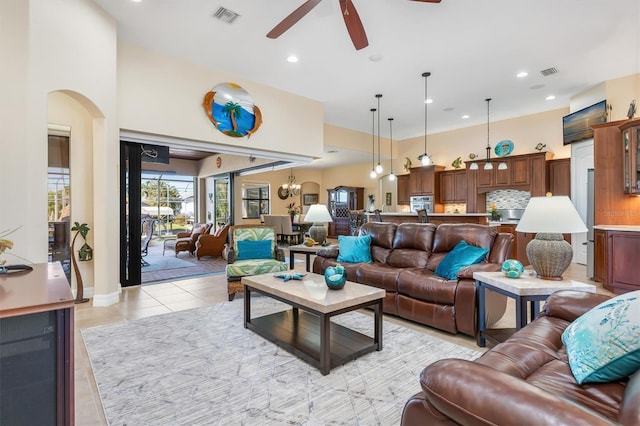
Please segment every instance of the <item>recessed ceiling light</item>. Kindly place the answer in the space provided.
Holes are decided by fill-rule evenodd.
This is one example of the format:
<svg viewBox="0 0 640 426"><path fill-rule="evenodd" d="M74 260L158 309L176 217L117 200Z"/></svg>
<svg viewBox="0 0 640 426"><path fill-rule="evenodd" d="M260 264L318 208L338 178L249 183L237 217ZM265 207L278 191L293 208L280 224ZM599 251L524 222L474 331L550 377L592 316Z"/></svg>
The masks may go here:
<svg viewBox="0 0 640 426"><path fill-rule="evenodd" d="M294 55L291 55L287 57L287 62L291 63L295 63L298 62L298 57Z"/></svg>
<svg viewBox="0 0 640 426"><path fill-rule="evenodd" d="M370 56L369 55L369 60L373 62L378 62L382 60L383 59L383 55L381 54L374 54Z"/></svg>
<svg viewBox="0 0 640 426"><path fill-rule="evenodd" d="M433 100L432 99L428 99L424 102L427 104L429 104L433 103Z"/></svg>
<svg viewBox="0 0 640 426"><path fill-rule="evenodd" d="M529 75L528 74L528 73L524 71L520 72L515 76L519 78L523 78Z"/></svg>
<svg viewBox="0 0 640 426"><path fill-rule="evenodd" d="M135 3L139 3L143 1L141 0L130 0Z"/></svg>
<svg viewBox="0 0 640 426"><path fill-rule="evenodd" d="M554 95L550 95L546 97L545 100L554 100L556 97Z"/></svg>
<svg viewBox="0 0 640 426"><path fill-rule="evenodd" d="M468 119L469 117L469 115L465 115L467 114L464 115L460 118L464 119Z"/></svg>

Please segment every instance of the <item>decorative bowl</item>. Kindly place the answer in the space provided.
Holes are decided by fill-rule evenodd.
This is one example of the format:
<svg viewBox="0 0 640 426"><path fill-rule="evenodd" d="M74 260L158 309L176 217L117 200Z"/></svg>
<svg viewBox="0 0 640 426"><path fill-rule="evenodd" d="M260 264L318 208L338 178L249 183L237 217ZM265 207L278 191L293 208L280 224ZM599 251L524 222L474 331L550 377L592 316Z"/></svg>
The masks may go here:
<svg viewBox="0 0 640 426"><path fill-rule="evenodd" d="M329 289L334 290L339 290L343 288L345 284L346 280L346 272L343 266L338 264L332 267L328 267L325 271L324 275L325 281Z"/></svg>
<svg viewBox="0 0 640 426"><path fill-rule="evenodd" d="M512 278L517 278L521 276L524 271L524 267L521 262L515 259L507 259L502 265L502 271L507 277Z"/></svg>

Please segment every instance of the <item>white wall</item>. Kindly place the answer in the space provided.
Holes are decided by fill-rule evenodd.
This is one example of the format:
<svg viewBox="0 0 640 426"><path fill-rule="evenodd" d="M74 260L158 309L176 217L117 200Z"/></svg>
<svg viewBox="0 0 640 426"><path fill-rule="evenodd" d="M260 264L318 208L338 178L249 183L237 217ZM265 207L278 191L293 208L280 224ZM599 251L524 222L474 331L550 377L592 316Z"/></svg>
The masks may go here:
<svg viewBox="0 0 640 426"><path fill-rule="evenodd" d="M87 222L92 230L94 242L94 258L96 303L112 303L118 292L118 241L112 237L118 234L118 145L115 107L116 79L116 30L114 21L93 3L87 0L3 0L0 4L0 36L3 58L2 74L3 94L0 100L0 115L3 119L2 130L7 142L3 142L3 151L12 160L3 162L1 181L3 194L18 209L4 209L0 221L2 227L23 226L12 238L15 243L14 252L34 262L46 262L48 225L46 210L48 93L64 90L83 106L92 117L91 130L93 183L90 192L98 195L94 203L93 217L76 219ZM72 194L72 204L81 212L82 201L74 198L83 194Z"/></svg>
<svg viewBox="0 0 640 426"><path fill-rule="evenodd" d="M124 129L215 143L236 148L265 150L273 152L318 157L323 154L323 105L319 102L288 93L218 71L201 67L120 42L118 49L118 112L120 127ZM259 130L248 138L229 137L216 130L207 117L201 104L206 93L216 85L225 82L232 82L240 85L250 94L262 113L263 123Z"/></svg>

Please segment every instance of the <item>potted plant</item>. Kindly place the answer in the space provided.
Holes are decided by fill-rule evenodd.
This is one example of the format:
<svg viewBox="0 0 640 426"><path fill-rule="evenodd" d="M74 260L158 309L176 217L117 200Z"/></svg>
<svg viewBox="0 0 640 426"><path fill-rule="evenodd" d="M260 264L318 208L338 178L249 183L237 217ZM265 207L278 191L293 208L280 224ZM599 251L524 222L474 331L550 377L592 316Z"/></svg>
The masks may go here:
<svg viewBox="0 0 640 426"><path fill-rule="evenodd" d="M71 260L76 278L77 288L75 303L83 303L89 301L89 299L83 297L83 283L76 259L74 249L76 240L79 234L83 238L84 243L78 251L78 256L80 261L87 261L92 260L93 250L88 244L86 240L87 234L90 229L86 223L81 224L78 222L74 222L74 226L70 229L75 232L75 233L71 243Z"/></svg>

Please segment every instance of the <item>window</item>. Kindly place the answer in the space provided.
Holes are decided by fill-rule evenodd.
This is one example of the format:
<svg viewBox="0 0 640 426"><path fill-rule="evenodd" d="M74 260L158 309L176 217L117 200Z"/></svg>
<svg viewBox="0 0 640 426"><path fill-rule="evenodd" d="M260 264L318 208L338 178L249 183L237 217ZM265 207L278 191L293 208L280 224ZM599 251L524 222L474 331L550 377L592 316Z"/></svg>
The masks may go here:
<svg viewBox="0 0 640 426"><path fill-rule="evenodd" d="M242 215L243 219L251 219L260 218L260 215L265 214L269 214L269 195L270 193L268 184L246 184L242 184Z"/></svg>

